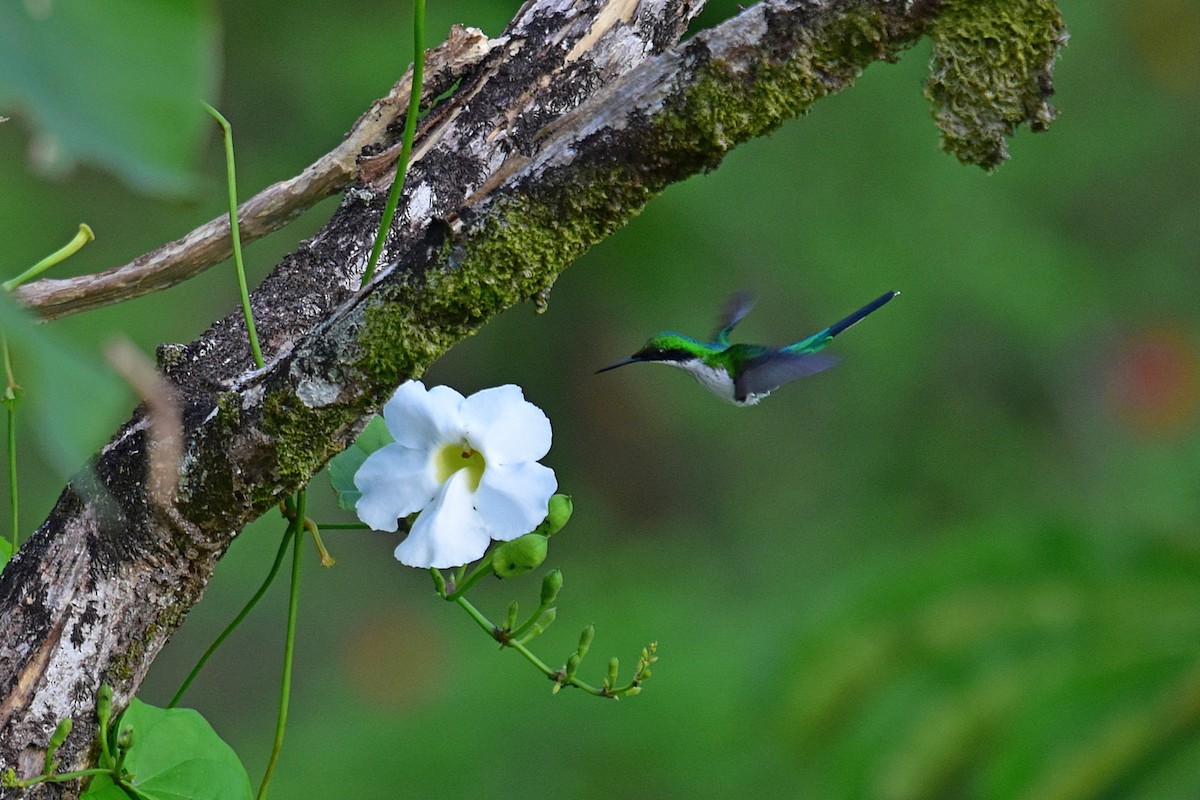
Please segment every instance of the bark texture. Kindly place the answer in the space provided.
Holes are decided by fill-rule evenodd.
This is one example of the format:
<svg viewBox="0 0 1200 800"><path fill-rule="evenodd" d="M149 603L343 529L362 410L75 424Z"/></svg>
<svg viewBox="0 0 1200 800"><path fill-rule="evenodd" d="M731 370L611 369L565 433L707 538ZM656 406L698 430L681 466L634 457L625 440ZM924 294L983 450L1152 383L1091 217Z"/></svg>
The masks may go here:
<svg viewBox="0 0 1200 800"><path fill-rule="evenodd" d="M668 183L717 166L728 149L804 112L816 99L844 88L871 62L893 59L925 33L936 37L943 79L954 68L968 71L984 89L972 103L970 91L954 95L956 131L983 155L972 160L989 167L1000 159L995 140L973 135L961 121L971 116L979 130L1009 132L1021 121L1042 126L1051 117L1049 69L1063 32L1052 1L767 0L711 30L679 42L699 3L686 0L532 0L420 126L405 193L374 281L358 288L394 169L396 126L368 145L357 165L357 180L326 227L284 259L251 298L267 364L254 370L240 313L221 319L194 343L160 351L160 365L184 402L184 454L174 503L156 506L146 489L151 442L143 412L137 412L97 457L90 479L67 486L53 512L0 577L0 764L26 776L39 772L46 739L60 719L71 715L77 724L60 754L66 768L86 765L95 735L94 697L101 682L113 685L118 709L135 693L154 657L196 601L235 532L304 484L352 439L391 391L504 309L529 298L542 302L558 274L581 253L624 223ZM1025 43L1011 52L972 40L963 25L982 18L990 19L990 34ZM45 786L29 796L74 796L78 786ZM989 90L989 81L1001 81L1007 96Z"/></svg>

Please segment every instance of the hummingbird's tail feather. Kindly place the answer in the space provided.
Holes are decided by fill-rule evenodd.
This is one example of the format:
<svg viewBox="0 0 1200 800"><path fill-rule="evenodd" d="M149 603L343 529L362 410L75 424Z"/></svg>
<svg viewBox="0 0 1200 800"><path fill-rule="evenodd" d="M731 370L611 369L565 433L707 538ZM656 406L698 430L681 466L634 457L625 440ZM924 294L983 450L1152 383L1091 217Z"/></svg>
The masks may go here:
<svg viewBox="0 0 1200 800"><path fill-rule="evenodd" d="M889 291L841 320L811 336L784 349L785 351L795 353L809 353L816 352L824 348L834 337L855 325L900 294L898 291Z"/></svg>

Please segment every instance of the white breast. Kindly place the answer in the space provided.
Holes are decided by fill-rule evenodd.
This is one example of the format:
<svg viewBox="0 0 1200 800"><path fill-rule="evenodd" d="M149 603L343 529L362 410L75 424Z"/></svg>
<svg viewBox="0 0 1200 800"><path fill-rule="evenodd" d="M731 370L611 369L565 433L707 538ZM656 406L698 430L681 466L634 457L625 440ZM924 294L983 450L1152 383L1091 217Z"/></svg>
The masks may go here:
<svg viewBox="0 0 1200 800"><path fill-rule="evenodd" d="M717 397L727 402L737 405L751 405L757 402L760 397L752 396L743 403L736 401L734 395L734 382L731 376L722 368L709 366L699 359L695 359L671 364L686 370L695 378L697 382Z"/></svg>

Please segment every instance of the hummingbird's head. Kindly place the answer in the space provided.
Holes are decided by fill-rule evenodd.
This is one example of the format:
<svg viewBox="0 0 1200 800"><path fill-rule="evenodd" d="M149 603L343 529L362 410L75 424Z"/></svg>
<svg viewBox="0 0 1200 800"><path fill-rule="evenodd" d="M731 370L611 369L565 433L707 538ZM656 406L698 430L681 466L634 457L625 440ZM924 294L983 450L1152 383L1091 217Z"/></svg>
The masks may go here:
<svg viewBox="0 0 1200 800"><path fill-rule="evenodd" d="M629 364L641 362L663 362L673 364L679 364L700 358L703 345L695 340L674 332L666 331L657 334L650 338L639 350L629 357L599 370L596 374Z"/></svg>

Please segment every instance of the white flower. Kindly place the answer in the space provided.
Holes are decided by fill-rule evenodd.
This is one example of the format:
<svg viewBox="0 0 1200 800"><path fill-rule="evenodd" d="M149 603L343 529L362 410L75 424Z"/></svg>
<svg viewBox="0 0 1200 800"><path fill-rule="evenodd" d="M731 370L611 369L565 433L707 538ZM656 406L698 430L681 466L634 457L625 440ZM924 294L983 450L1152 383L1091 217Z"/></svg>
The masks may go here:
<svg viewBox="0 0 1200 800"><path fill-rule="evenodd" d="M482 557L491 540L509 541L531 531L546 518L549 499L558 488L553 470L536 462L550 450L551 426L544 412L524 399L521 388L512 384L480 391L466 398L451 388L439 385L427 390L421 382L409 381L401 385L382 410L385 423L395 441L370 454L353 478L361 496L355 507L360 519L375 530L396 531L399 518L421 511L406 538L396 547L395 557L408 566L445 568L462 565Z"/></svg>

